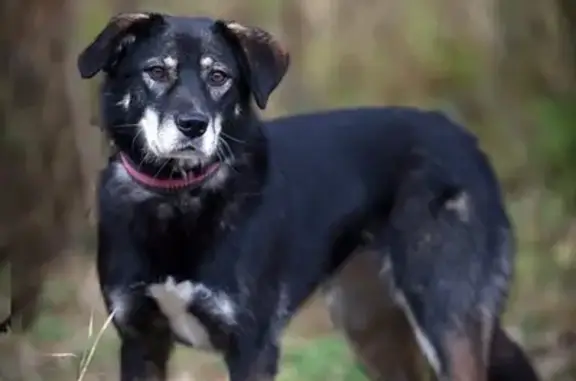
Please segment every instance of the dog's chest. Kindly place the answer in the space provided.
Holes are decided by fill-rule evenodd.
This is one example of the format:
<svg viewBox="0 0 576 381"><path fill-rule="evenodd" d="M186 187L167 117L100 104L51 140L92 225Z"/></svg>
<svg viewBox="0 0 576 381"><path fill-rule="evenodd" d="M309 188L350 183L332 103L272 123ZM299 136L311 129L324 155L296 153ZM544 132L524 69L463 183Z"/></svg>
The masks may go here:
<svg viewBox="0 0 576 381"><path fill-rule="evenodd" d="M183 343L203 350L214 350L214 344L209 329L203 320L193 313L194 310L202 311L203 315L220 325L231 327L236 324L237 310L236 304L229 295L221 291L212 289L200 283L195 283L189 280L177 281L172 277L168 277L165 282L148 285L148 294L157 304L162 314L166 317L175 336Z"/></svg>

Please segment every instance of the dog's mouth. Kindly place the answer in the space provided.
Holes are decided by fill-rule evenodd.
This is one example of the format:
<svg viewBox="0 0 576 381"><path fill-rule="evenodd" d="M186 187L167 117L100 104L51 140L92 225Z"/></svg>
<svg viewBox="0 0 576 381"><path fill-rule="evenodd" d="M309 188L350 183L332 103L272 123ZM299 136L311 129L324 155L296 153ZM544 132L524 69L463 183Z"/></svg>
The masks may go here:
<svg viewBox="0 0 576 381"><path fill-rule="evenodd" d="M187 189L191 189L199 187L212 177L218 170L222 164L220 160L215 160L208 163L201 163L190 166L177 165L178 170L169 171L169 174L157 173L151 175L143 171L124 153L120 153L121 162L126 171L135 181L144 186L153 190L168 191L174 191ZM180 159L168 159L171 161L177 161Z"/></svg>

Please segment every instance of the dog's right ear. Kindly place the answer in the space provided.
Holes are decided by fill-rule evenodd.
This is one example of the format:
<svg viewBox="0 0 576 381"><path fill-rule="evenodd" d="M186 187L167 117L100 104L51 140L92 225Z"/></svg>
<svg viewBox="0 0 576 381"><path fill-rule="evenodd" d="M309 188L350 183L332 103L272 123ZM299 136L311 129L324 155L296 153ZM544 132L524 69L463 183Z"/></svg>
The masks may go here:
<svg viewBox="0 0 576 381"><path fill-rule="evenodd" d="M135 32L138 27L149 25L155 20L162 19L161 15L153 13L120 13L110 19L107 25L97 36L80 54L77 61L77 66L82 78L91 78L109 65L122 48L136 39Z"/></svg>
<svg viewBox="0 0 576 381"><path fill-rule="evenodd" d="M265 109L271 92L277 87L287 71L290 59L288 53L279 42L269 33L257 27L247 27L233 21L218 20L215 24L216 29L225 35L234 45L239 48L241 59L241 65L248 80L257 105L261 109Z"/></svg>

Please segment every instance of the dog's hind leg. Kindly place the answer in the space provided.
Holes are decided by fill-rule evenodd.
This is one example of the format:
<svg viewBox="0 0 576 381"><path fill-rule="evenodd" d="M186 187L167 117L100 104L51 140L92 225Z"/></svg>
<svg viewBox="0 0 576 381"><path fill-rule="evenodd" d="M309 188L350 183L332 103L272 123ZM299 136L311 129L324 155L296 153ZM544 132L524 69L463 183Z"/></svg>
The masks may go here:
<svg viewBox="0 0 576 381"><path fill-rule="evenodd" d="M343 332L358 361L362 365L371 381L430 381L431 373L417 344L414 333L406 317L393 299L386 277L392 275L379 272L379 259L376 252L359 252L353 256L337 275L330 281L325 290L331 319L336 328ZM488 381L539 381L536 373L528 358L519 345L509 338L501 326L497 322L490 347L488 375Z"/></svg>
<svg viewBox="0 0 576 381"><path fill-rule="evenodd" d="M484 199L482 207L474 203L481 199L465 191L452 189L446 193L440 193L437 184L427 189L428 182L421 181L426 173L422 171L414 176L401 191L402 198L398 200L391 214L390 222L384 233L375 244L382 251L388 251L383 257L383 273L389 272L395 300L404 310L417 337L420 347L441 381L486 381L488 377L488 364L491 340L507 293L513 251L511 233L506 218L497 202Z"/></svg>
<svg viewBox="0 0 576 381"><path fill-rule="evenodd" d="M324 288L328 308L333 325L343 333L355 355L369 379L373 381L429 381L431 374L430 369L420 351L411 327L405 315L392 298L391 290L387 289L389 283L382 280L379 271L380 257L377 252L362 251L355 254L342 268L339 272Z"/></svg>
<svg viewBox="0 0 576 381"><path fill-rule="evenodd" d="M527 355L518 344L509 337L499 324L494 331L491 345L488 377L489 381L539 381L539 378Z"/></svg>

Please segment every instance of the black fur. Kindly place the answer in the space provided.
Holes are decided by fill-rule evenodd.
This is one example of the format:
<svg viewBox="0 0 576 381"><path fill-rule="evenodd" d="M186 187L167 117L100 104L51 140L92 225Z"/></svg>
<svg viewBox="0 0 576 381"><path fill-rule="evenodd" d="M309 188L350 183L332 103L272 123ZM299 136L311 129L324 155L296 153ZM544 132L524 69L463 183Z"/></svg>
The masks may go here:
<svg viewBox="0 0 576 381"><path fill-rule="evenodd" d="M0 333L7 333L10 331L11 327L11 316L9 316L6 318L1 322L0 323Z"/></svg>
<svg viewBox="0 0 576 381"><path fill-rule="evenodd" d="M495 330L491 346L491 357L488 378L491 381L535 381L539 379L526 353L523 352L519 345L506 335L505 331L499 330Z"/></svg>
<svg viewBox="0 0 576 381"><path fill-rule="evenodd" d="M217 175L196 186L165 193L145 188L127 175L115 153L101 176L99 195L99 228L98 269L103 294L110 311L117 307L114 321L122 340L121 367L122 381L165 377L167 360L174 341L194 344L171 331L167 319L150 293L150 285L165 282L167 278L203 287L187 305L187 311L207 329L211 345L225 357L231 381L273 379L277 372L278 338L285 325L306 299L358 249L373 249L381 254L382 265L392 263L394 287L403 295L418 324L436 351L439 375L451 380L454 376L453 352L446 338L453 334L471 341L475 349L487 350L482 334L493 330L505 298L512 264L511 231L494 174L472 135L438 113L405 108L367 108L333 111L283 118L261 124L251 106L252 99L262 109L287 69L288 57L270 35L262 30L206 19L140 14L117 16L78 59L82 77L90 77L100 70L106 71L102 92L103 126L119 150L148 175L163 179L205 171L208 165L220 163ZM160 122L192 113L208 120L222 119L218 151L206 150L200 140L205 130L191 134L180 126L179 142L159 154L142 135L142 117L145 109L153 109ZM208 53L217 65L207 73L201 62ZM177 68L166 68L165 57L176 58ZM224 300L230 301L234 312L227 315ZM182 162L172 155L184 155L189 162Z"/></svg>

